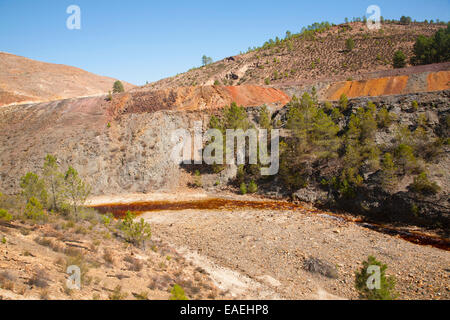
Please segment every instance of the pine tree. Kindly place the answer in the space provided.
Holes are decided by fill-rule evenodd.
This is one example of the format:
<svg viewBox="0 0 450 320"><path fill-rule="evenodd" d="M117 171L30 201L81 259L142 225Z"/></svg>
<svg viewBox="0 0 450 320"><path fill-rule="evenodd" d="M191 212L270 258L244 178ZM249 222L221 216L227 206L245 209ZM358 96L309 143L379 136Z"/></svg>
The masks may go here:
<svg viewBox="0 0 450 320"><path fill-rule="evenodd" d="M76 213L79 207L84 204L88 197L90 193L90 187L80 178L78 173L73 167L69 167L66 173L64 178L65 186L65 192L66 196L70 199L73 210Z"/></svg>
<svg viewBox="0 0 450 320"><path fill-rule="evenodd" d="M57 211L59 210L63 200L63 194L64 178L63 174L59 170L59 166L58 166L56 157L51 155L47 155L45 159L43 170L43 175L46 186L50 197L49 202L49 208Z"/></svg>
<svg viewBox="0 0 450 320"><path fill-rule="evenodd" d="M113 93L121 93L125 91L124 87L121 81L115 81L113 85Z"/></svg>

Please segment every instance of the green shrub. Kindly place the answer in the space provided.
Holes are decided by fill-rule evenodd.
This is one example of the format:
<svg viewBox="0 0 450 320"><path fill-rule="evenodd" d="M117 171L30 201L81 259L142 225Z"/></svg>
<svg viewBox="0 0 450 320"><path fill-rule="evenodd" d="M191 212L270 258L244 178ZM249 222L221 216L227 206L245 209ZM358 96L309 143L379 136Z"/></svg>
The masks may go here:
<svg viewBox="0 0 450 320"><path fill-rule="evenodd" d="M120 230L123 232L125 240L135 245L139 245L141 244L144 246L146 240L149 240L151 237L151 228L149 224L142 218L137 222L134 221L135 216L128 210L125 217L119 226Z"/></svg>
<svg viewBox="0 0 450 320"><path fill-rule="evenodd" d="M248 194L247 193L247 186L244 181L243 183L241 183L240 187L240 191L242 195Z"/></svg>
<svg viewBox="0 0 450 320"><path fill-rule="evenodd" d="M377 114L377 119L378 127L381 128L388 128L392 123L395 119L395 115L389 112L386 107L383 107Z"/></svg>
<svg viewBox="0 0 450 320"><path fill-rule="evenodd" d="M43 207L39 200L33 197L27 202L27 204L24 213L25 217L34 221L47 221L48 217L48 215L44 212Z"/></svg>
<svg viewBox="0 0 450 320"><path fill-rule="evenodd" d="M345 43L346 47L346 48L348 51L352 51L354 49L355 45L354 40L352 38L348 38L350 39L347 39Z"/></svg>
<svg viewBox="0 0 450 320"><path fill-rule="evenodd" d="M21 189L22 187L22 195L27 203L32 198L38 199L42 205L46 205L48 196L44 180L34 173L28 172L25 176L21 177L20 184Z"/></svg>
<svg viewBox="0 0 450 320"><path fill-rule="evenodd" d="M359 294L362 299L373 300L394 300L397 296L394 290L395 288L395 277L386 277L387 265L377 261L375 257L369 255L368 260L363 262L363 266L360 271L355 272L355 287ZM368 283L369 277L372 275L367 273L370 266L378 266L380 269L380 288L369 289Z"/></svg>
<svg viewBox="0 0 450 320"><path fill-rule="evenodd" d="M70 200L73 211L76 213L78 212L78 208L84 204L90 193L91 188L80 178L78 173L73 167L69 167L64 177L65 191L65 196Z"/></svg>
<svg viewBox="0 0 450 320"><path fill-rule="evenodd" d="M184 289L180 286L177 284L175 284L172 289L171 291L171 295L169 299L170 300L188 300L188 299L185 295Z"/></svg>
<svg viewBox="0 0 450 320"><path fill-rule="evenodd" d="M326 101L324 104L324 108L325 112L332 112L333 108L333 106L331 102L330 101Z"/></svg>
<svg viewBox="0 0 450 320"><path fill-rule="evenodd" d="M394 52L393 63L394 68L404 68L406 65L406 56L401 50Z"/></svg>
<svg viewBox="0 0 450 320"><path fill-rule="evenodd" d="M59 171L59 167L57 163L57 159L55 156L48 154L45 159L43 169L43 177L45 184L46 190L48 191L49 201L48 208L52 210L59 211L63 207L64 197L64 178L63 174Z"/></svg>
<svg viewBox="0 0 450 320"><path fill-rule="evenodd" d="M121 81L115 81L113 85L113 93L121 93L125 91L124 87Z"/></svg>
<svg viewBox="0 0 450 320"><path fill-rule="evenodd" d="M440 187L435 183L437 182L431 182L428 178L426 172L421 172L418 176L414 178L414 182L410 185L411 190L414 192L426 195L432 195L437 193L440 191Z"/></svg>
<svg viewBox="0 0 450 320"><path fill-rule="evenodd" d="M202 65L205 66L206 66L213 63L213 59L212 58L205 55L203 55L202 58Z"/></svg>
<svg viewBox="0 0 450 320"><path fill-rule="evenodd" d="M272 128L270 116L268 109L266 105L265 105L260 109L259 116L259 120L258 122L261 129L271 130Z"/></svg>
<svg viewBox="0 0 450 320"><path fill-rule="evenodd" d="M394 163L392 155L390 153L386 153L383 158L382 165L382 171L383 185L386 187L391 187L395 185L397 181L396 172L397 169Z"/></svg>
<svg viewBox="0 0 450 320"><path fill-rule="evenodd" d="M411 24L412 20L412 18L408 16L402 16L400 19L400 23L406 25L407 25Z"/></svg>
<svg viewBox="0 0 450 320"><path fill-rule="evenodd" d="M410 145L403 143L402 143L395 149L394 154L396 161L403 169L405 173L411 173L417 170L418 167L417 160L414 154L414 150Z"/></svg>
<svg viewBox="0 0 450 320"><path fill-rule="evenodd" d="M128 295L126 293L122 292L122 287L119 285L117 285L113 291L111 293L108 298L110 299L108 300L124 300L126 299Z"/></svg>
<svg viewBox="0 0 450 320"><path fill-rule="evenodd" d="M6 210L2 209L0 209L0 220L7 221L7 222L12 220L13 218L11 214Z"/></svg>
<svg viewBox="0 0 450 320"><path fill-rule="evenodd" d="M202 180L200 171L199 170L195 170L194 175L194 183L195 187L200 188L201 188L203 184L202 185Z"/></svg>
<svg viewBox="0 0 450 320"><path fill-rule="evenodd" d="M251 181L249 184L248 188L248 192L254 194L252 193L256 193L258 191L258 187L255 181Z"/></svg>
<svg viewBox="0 0 450 320"><path fill-rule="evenodd" d="M419 107L418 103L415 99L412 103L412 107L414 111L418 111Z"/></svg>
<svg viewBox="0 0 450 320"><path fill-rule="evenodd" d="M346 94L343 93L340 97L339 102L340 111L343 112L347 110L348 106L348 99L346 95Z"/></svg>
<svg viewBox="0 0 450 320"><path fill-rule="evenodd" d="M337 108L333 108L331 112L331 117L334 122L337 123L341 120L344 119L344 115L340 112L339 108L335 107Z"/></svg>

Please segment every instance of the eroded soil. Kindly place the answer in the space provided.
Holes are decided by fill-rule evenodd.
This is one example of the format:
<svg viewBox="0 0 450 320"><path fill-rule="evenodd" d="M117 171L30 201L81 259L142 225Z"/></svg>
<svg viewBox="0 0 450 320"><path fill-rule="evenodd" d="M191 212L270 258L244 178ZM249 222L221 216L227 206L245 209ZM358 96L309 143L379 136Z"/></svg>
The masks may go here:
<svg viewBox="0 0 450 320"><path fill-rule="evenodd" d="M360 268L362 261L373 255L389 266L388 274L396 276L398 293L400 299L450 299L450 256L448 251L433 247L414 244L399 237L381 233L313 208L303 207L288 208L281 205L266 208L244 207L212 209L197 208L184 210L180 207L143 213L142 217L152 225L154 236L168 244L189 261L205 269L218 287L229 292L234 298L265 299L279 298L286 299L357 299L358 295L354 288L354 272ZM338 275L336 279L309 272L304 267L305 261L310 258L316 258L336 268ZM152 196L138 199L142 201L152 201ZM250 197L239 198L240 201L249 201ZM108 203L117 203L113 197ZM157 200L162 201L164 197L159 196Z"/></svg>

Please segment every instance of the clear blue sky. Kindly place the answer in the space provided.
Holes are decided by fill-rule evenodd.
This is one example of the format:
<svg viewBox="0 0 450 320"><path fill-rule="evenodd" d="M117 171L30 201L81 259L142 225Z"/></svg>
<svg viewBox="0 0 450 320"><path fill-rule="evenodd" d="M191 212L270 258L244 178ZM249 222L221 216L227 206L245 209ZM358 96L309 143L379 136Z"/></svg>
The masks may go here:
<svg viewBox="0 0 450 320"><path fill-rule="evenodd" d="M271 37L284 36L286 30L297 33L303 26L322 21L341 23L347 18L364 16L368 5L375 4L381 8L381 15L390 19L406 15L418 20L432 20L450 21L450 0L369 0L341 1L331 0L309 1L293 0L244 0L206 1L98 0L0 0L0 50L42 61L76 66L91 72L124 80L139 85L183 72L200 64L203 53L217 60L246 51L249 46L259 46ZM81 30L70 30L66 29L67 7L74 4L81 8Z"/></svg>

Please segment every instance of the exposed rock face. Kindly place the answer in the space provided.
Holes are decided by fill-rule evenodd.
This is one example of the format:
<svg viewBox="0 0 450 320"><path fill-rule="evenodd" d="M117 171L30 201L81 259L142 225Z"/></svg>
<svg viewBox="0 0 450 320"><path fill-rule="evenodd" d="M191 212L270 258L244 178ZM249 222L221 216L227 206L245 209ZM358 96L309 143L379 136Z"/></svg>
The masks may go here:
<svg viewBox="0 0 450 320"><path fill-rule="evenodd" d="M101 76L73 67L48 63L40 62L6 53L0 52L0 106L19 102L48 101L76 97L103 94L111 90L116 79ZM134 85L123 82L125 89L131 89Z"/></svg>
<svg viewBox="0 0 450 320"><path fill-rule="evenodd" d="M139 90L117 95L109 102L103 97L97 97L65 100L46 103L14 106L0 108L0 125L4 133L0 137L0 188L9 193L18 192L18 179L28 171L39 172L45 155L49 153L56 155L63 167L74 166L93 188L94 194L101 194L131 192L143 192L174 188L182 184L184 171L169 157L176 143L171 141L171 132L178 129L192 129L195 121L202 121L205 126L209 121L209 112L188 110L212 110L221 108L234 101L246 107L267 104L280 107L289 101L289 97L279 90L254 86L232 87L217 87L211 86L157 91ZM228 180L230 174L236 171L231 170L223 179Z"/></svg>
<svg viewBox="0 0 450 320"><path fill-rule="evenodd" d="M290 97L282 90L252 85L246 85L242 86L207 86L183 87L174 89L156 90L150 90L145 87L136 89L131 91L130 95L126 95L126 100L122 108L128 112L146 112L155 108L164 109L191 110L210 110L222 108L234 102L245 107L254 106L259 106L266 104L281 107L290 101Z"/></svg>
<svg viewBox="0 0 450 320"><path fill-rule="evenodd" d="M0 109L0 126L2 130L0 137L0 189L5 193L15 193L19 191L19 178L29 171L40 172L45 155L49 153L57 156L63 168L74 166L92 187L94 194L113 194L167 190L185 186L192 181L187 171L174 162L170 156L176 142L171 140L171 131L178 129L193 129L195 121L202 121L205 130L212 110L190 111L176 103L176 98L172 102L158 106L141 99L154 96L154 92L133 92L115 96L110 103L102 97L75 99L36 104L4 107ZM357 198L339 205L349 210L391 217L395 220L402 216L411 218L411 202L419 205L421 218L449 221L450 207L448 202L450 186L450 172L449 146L445 145L444 150L438 159L427 165L430 180L438 182L442 192L433 197L421 197L409 192L408 187L412 181L412 177L405 177L391 193L380 189L377 172L365 172L368 184L359 191ZM427 114L430 136L449 137L448 117L450 108L450 91L395 96L370 98L377 106L387 106L389 111L397 115L397 121L388 129L378 130L376 137L377 143L390 145L399 124L414 127L420 114ZM334 195L322 187L319 179L307 189L297 192L296 198L318 204L330 203ZM366 105L369 97L349 100L350 110ZM281 109L274 107L274 119L284 122L287 108ZM266 193L283 191L282 182L275 180ZM211 178L212 183L221 178L229 180L236 170L231 170L223 177ZM251 119L257 117L257 108L247 108ZM419 106L417 111L412 108L412 100L417 100ZM332 163L327 171L335 168ZM351 111L345 116L350 117Z"/></svg>
<svg viewBox="0 0 450 320"><path fill-rule="evenodd" d="M450 63L437 64L399 69L381 72L376 72L361 79L350 80L346 81L323 81L311 84L291 86L287 85L279 87L289 94L298 96L305 92L312 92L313 86L317 91L317 95L320 100L338 100L343 93L349 98L370 97L393 95L410 94L420 92L429 92L446 90L450 89Z"/></svg>

